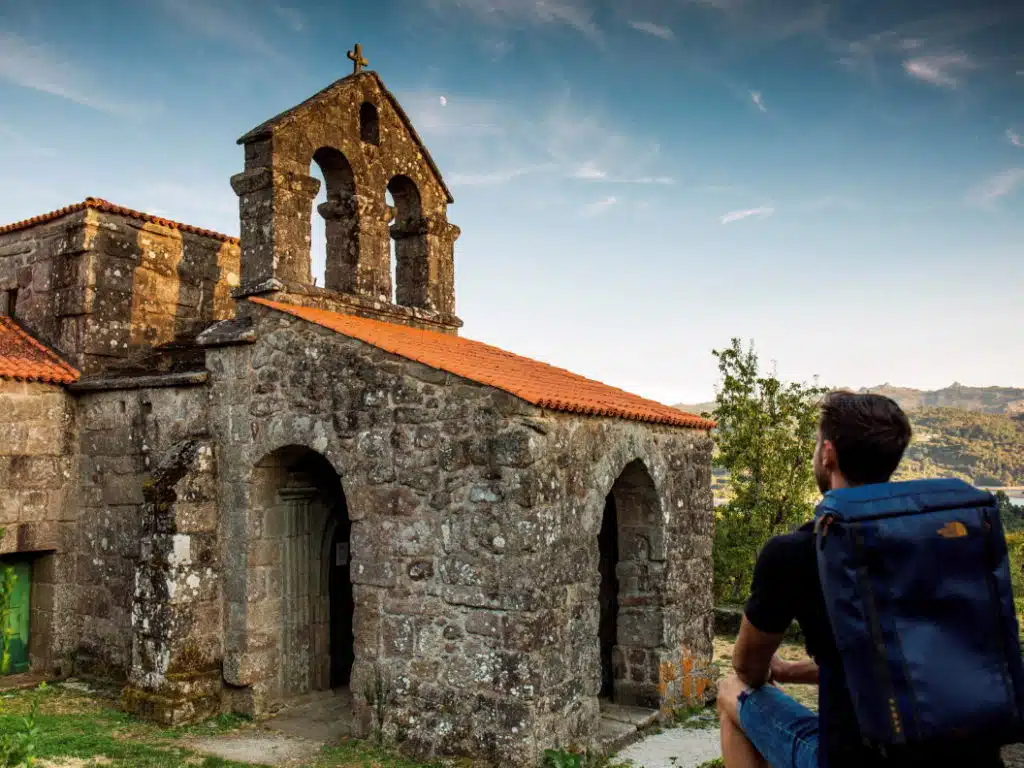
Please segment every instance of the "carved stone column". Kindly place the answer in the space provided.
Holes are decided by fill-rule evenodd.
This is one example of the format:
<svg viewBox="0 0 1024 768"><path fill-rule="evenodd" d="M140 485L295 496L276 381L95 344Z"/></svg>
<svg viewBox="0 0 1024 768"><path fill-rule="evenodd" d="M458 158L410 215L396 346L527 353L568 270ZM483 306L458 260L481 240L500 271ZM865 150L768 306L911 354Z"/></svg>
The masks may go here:
<svg viewBox="0 0 1024 768"><path fill-rule="evenodd" d="M243 290L257 287L274 280L301 285L311 285L311 224L312 204L320 188L320 181L305 174L259 166L233 176L230 183L240 199L242 286Z"/></svg>
<svg viewBox="0 0 1024 768"><path fill-rule="evenodd" d="M358 256L354 292L367 297L391 303L392 285L390 265L390 235L388 226L395 213L394 208L386 204L383 199L373 199L357 194L354 198L358 212L359 223L358 230Z"/></svg>
<svg viewBox="0 0 1024 768"><path fill-rule="evenodd" d="M358 199L354 194L341 199L328 200L318 206L317 211L324 218L327 247L325 279L325 289L347 293L356 293L360 248L359 232L360 220Z"/></svg>
<svg viewBox="0 0 1024 768"><path fill-rule="evenodd" d="M454 315L454 244L461 232L458 227L448 222L446 216L442 214L422 217L399 223L391 228L391 235L395 238L397 263L396 274L397 283L396 302L401 305L433 310L445 316Z"/></svg>

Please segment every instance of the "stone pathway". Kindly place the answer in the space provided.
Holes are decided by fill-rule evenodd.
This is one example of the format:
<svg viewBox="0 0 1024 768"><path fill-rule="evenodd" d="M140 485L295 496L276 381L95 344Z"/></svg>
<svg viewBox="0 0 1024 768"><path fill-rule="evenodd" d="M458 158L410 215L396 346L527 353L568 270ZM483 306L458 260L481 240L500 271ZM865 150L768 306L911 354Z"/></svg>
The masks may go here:
<svg viewBox="0 0 1024 768"><path fill-rule="evenodd" d="M260 729L254 729L221 736L194 740L188 743L189 747L197 751L229 760L272 766L297 766L311 763L322 748L322 743Z"/></svg>
<svg viewBox="0 0 1024 768"><path fill-rule="evenodd" d="M617 759L621 761L631 761L634 768L695 768L705 762L720 756L719 730L715 728L688 728L681 727L670 729L647 737L635 743L618 753Z"/></svg>
<svg viewBox="0 0 1024 768"><path fill-rule="evenodd" d="M347 690L339 690L311 694L302 698L274 717L253 728L222 736L194 740L188 744L193 749L225 759L278 767L306 765L313 761L323 745L336 742L350 733L351 697Z"/></svg>
<svg viewBox="0 0 1024 768"><path fill-rule="evenodd" d="M657 720L658 714L655 710L620 705L602 700L600 704L601 716L599 738L601 747L605 754L614 753L637 739L638 732L651 725Z"/></svg>

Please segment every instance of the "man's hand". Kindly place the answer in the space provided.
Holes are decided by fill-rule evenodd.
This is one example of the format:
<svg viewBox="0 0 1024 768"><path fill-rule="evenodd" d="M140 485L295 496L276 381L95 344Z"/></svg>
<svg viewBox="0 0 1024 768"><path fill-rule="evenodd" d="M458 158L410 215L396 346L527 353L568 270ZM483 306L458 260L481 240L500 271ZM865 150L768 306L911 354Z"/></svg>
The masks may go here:
<svg viewBox="0 0 1024 768"><path fill-rule="evenodd" d="M769 667L769 683L776 684L780 682L788 682L787 678L791 663L783 659L776 654L771 659Z"/></svg>
<svg viewBox="0 0 1024 768"><path fill-rule="evenodd" d="M793 662L782 659L777 655L773 655L769 665L770 675L770 682L775 683L818 684L819 670L816 664L811 660Z"/></svg>

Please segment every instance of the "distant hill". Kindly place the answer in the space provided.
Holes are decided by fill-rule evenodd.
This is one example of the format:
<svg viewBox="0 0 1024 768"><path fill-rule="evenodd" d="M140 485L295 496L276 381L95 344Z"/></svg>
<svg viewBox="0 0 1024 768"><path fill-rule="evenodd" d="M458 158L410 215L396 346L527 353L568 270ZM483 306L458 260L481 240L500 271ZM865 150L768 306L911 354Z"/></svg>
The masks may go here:
<svg viewBox="0 0 1024 768"><path fill-rule="evenodd" d="M879 386L863 388L857 391L882 394L893 399L905 410L910 411L926 407L944 407L985 413L1004 414L1024 414L1024 388L1002 387L970 387L955 383L944 389L929 391L891 385L887 383ZM712 411L715 405L714 401L695 404L679 404L673 407L692 413L698 414Z"/></svg>
<svg viewBox="0 0 1024 768"><path fill-rule="evenodd" d="M968 387L957 384L935 392L885 385L859 390L881 393L896 400L911 418L915 435L898 472L898 479L931 476L959 476L979 486L1024 486L1024 389L1005 387ZM675 406L685 411L697 414L713 410L714 403ZM728 481L723 477L716 477L716 485Z"/></svg>
<svg viewBox="0 0 1024 768"><path fill-rule="evenodd" d="M1014 416L945 407L925 407L907 410L914 430L914 436L897 473L898 479L911 479L917 477L958 476L980 486L1024 486L1024 412Z"/></svg>
<svg viewBox="0 0 1024 768"><path fill-rule="evenodd" d="M909 388L893 386L889 384L861 389L860 392L873 392L885 395L895 400L903 408L908 411L929 407L942 407L996 414L1024 414L1024 388L1000 387L970 387L956 383L946 388L933 391L926 391Z"/></svg>

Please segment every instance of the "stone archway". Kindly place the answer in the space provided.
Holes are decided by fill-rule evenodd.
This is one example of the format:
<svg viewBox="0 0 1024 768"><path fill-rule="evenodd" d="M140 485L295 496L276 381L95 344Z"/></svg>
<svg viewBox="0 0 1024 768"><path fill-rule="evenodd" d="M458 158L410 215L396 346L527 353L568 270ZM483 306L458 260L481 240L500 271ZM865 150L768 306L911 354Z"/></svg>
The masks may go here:
<svg viewBox="0 0 1024 768"><path fill-rule="evenodd" d="M663 514L654 482L643 461L635 460L625 466L606 497L601 528L598 537L600 585L598 638L601 663L601 697L622 704L658 708L660 701L656 672L659 664L658 649L664 645L664 617L661 597L665 564Z"/></svg>
<svg viewBox="0 0 1024 768"><path fill-rule="evenodd" d="M262 681L270 708L316 691L326 691L348 684L355 658L353 634L354 606L348 566L351 523L341 481L331 464L318 452L299 446L288 446L272 452L256 465L251 485L250 551L258 555L247 563L249 634L261 636L271 651Z"/></svg>

